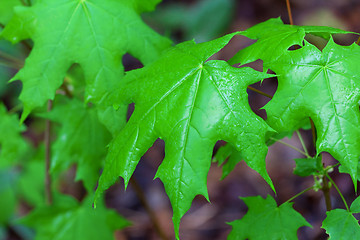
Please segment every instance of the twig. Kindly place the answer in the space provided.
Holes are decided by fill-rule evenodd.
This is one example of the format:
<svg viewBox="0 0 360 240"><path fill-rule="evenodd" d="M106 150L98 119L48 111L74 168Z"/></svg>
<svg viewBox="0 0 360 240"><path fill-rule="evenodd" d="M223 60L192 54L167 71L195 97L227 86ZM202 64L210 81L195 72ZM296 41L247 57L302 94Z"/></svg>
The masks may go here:
<svg viewBox="0 0 360 240"><path fill-rule="evenodd" d="M326 206L327 211L331 211L332 210L332 206L330 194L330 189L326 175L323 175L323 185L321 189L324 195Z"/></svg>
<svg viewBox="0 0 360 240"><path fill-rule="evenodd" d="M347 211L351 211L350 210L346 202L344 197L338 187L333 180L328 174L329 173L325 172L325 175L335 188L339 194L347 210Z"/></svg>
<svg viewBox="0 0 360 240"><path fill-rule="evenodd" d="M289 18L290 25L294 25L291 11L290 2L289 0L286 0L287 10Z"/></svg>
<svg viewBox="0 0 360 240"><path fill-rule="evenodd" d="M273 96L270 95L261 91L250 86L246 87L250 90L260 94L269 98L272 99Z"/></svg>
<svg viewBox="0 0 360 240"><path fill-rule="evenodd" d="M134 175L130 180L130 182L133 187L135 192L139 199L141 203L144 207L150 218L153 224L155 230L158 234L161 239L164 240L168 240L167 236L166 235L160 226L160 225L153 210L151 208L141 188L134 177Z"/></svg>
<svg viewBox="0 0 360 240"><path fill-rule="evenodd" d="M51 156L51 137L50 139L51 133L51 122L48 118L46 121L45 134L44 138L45 146L45 163L46 167L45 172L45 192L46 204L51 205L53 201L53 198L51 188L51 178L50 174ZM52 100L48 100L48 104L47 109L49 112L52 108Z"/></svg>

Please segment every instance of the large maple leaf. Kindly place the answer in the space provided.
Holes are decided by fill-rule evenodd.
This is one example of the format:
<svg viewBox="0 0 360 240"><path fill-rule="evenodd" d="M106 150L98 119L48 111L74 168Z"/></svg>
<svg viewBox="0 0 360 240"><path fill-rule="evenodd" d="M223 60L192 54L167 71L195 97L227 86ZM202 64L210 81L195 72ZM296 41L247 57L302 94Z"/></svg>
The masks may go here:
<svg viewBox="0 0 360 240"><path fill-rule="evenodd" d="M247 86L272 75L258 72L250 68L233 68L223 61L205 61L225 46L234 34L231 34L207 43L197 44L191 41L180 44L166 52L158 61L144 68L130 72L125 78L126 83L119 93L125 93L129 97L128 102L135 102L135 110L127 124L110 145L108 154L97 192L99 194L113 184L119 176L123 176L126 186L141 157L158 137L165 140L165 158L158 170L156 176L162 180L172 205L174 213L173 218L177 237L180 219L190 207L193 199L196 195L200 194L208 198L206 183L211 161L212 152L216 141L222 139L232 143L244 155L248 165L260 173L272 187L272 183L265 169L265 158L267 151L265 136L272 129L267 126L263 120L252 112L248 103Z"/></svg>
<svg viewBox="0 0 360 240"><path fill-rule="evenodd" d="M322 52L314 46L308 43L300 49L293 51L289 51L269 66L278 76L278 88L272 100L264 107L268 116L267 122L278 131L284 131L298 129L301 120L310 117L314 122L317 133L316 147L318 154L323 151L329 152L342 164L344 171L350 174L356 187L357 169L360 153L360 116L359 111L360 89L360 70L358 63L360 56L360 47L356 44L349 46L342 46L335 44L331 38Z"/></svg>
<svg viewBox="0 0 360 240"><path fill-rule="evenodd" d="M34 42L34 47L26 61L24 68L20 70L12 80L22 80L23 88L20 98L24 104L23 120L35 107L42 106L49 99L53 99L56 91L61 85L68 69L74 63L79 63L84 70L87 84L85 95L86 101L102 102L110 91L116 86L123 74L123 68L121 62L122 55L128 52L146 64L156 59L161 51L170 46L171 41L157 34L141 20L140 13L152 10L160 0L145 1L135 0L104 0L100 1L92 0L39 0L31 7L16 7L14 16L0 35L13 42L17 42L24 39L31 38Z"/></svg>
<svg viewBox="0 0 360 240"><path fill-rule="evenodd" d="M288 48L294 45L298 45L302 46L306 34L313 34L328 39L331 34L340 34L353 33L351 32L325 26L301 26L284 24L280 18L273 18L252 27L240 33L242 35L258 41L255 43L241 50L228 61L232 65L238 63L245 64L259 59L263 60L265 65L269 62L275 61L288 50Z"/></svg>

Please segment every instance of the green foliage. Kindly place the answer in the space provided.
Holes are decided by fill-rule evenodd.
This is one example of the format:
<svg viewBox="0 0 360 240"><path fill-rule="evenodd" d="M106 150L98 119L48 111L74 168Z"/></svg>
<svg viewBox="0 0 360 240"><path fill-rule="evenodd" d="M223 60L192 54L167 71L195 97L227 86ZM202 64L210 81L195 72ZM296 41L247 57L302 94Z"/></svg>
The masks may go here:
<svg viewBox="0 0 360 240"><path fill-rule="evenodd" d="M9 81L22 80L23 86L20 98L24 108L21 121L1 103L0 110L0 238L5 236L2 226L23 224L36 230L36 239L91 239L113 239L114 231L127 226L128 222L114 211L106 208L102 193L121 177L127 186L141 158L158 138L165 140L165 157L155 176L161 180L172 205L175 236L178 240L180 220L189 209L195 196L202 195L209 201L207 181L214 145L219 139L227 142L214 156L213 161L223 166L222 179L231 173L237 163L243 160L263 177L275 192L274 186L266 170L265 160L269 146L309 124L309 117L313 121L316 134L316 155L310 157L301 138L305 159L296 159L294 174L301 176L315 175L313 190L328 188L320 180L326 177L338 189L328 174L334 166L324 167L320 153L329 152L340 164L340 171L350 174L356 189L360 156L359 103L360 99L359 70L360 49L358 45L340 46L333 41L333 34L345 34L350 32L329 27L284 25L280 18L267 20L242 32L237 32L209 41L228 26L235 0L205 0L191 7L178 6L158 13L157 21L170 22L166 27L171 31L181 28L186 38L195 38L201 42L187 41L171 47L171 41L152 30L141 18L141 13L153 11L161 0L46 0L28 1L10 0L1 2L0 23L6 25L0 36L13 43L22 43L30 52L23 67L21 47L14 47L14 51L0 51L0 64L22 69ZM287 201L278 207L274 199L269 196L265 199L258 196L242 198L249 209L244 217L231 223L233 228L228 239L296 239L297 230L303 226L311 226ZM360 213L360 198L356 198L348 211L337 209L328 211L322 226L332 239L360 239L359 225L353 214ZM273 98L264 106L267 116L266 121L255 114L248 105L247 86L270 77L277 77L279 84ZM79 202L69 196L58 193L57 186L61 174L73 164L77 166L75 180L81 180L86 191L84 200ZM30 119L29 123L31 131L27 133L34 142L34 148L24 138L25 125L20 124L35 108L38 115L55 124L55 131L45 130L52 138L53 143L38 146L35 132L44 130L36 125L38 119ZM213 60L235 35L242 35L258 41L236 53L228 62ZM144 67L125 73L121 58L127 53L140 60ZM275 76L246 67L236 68L232 64L246 64L259 59L264 62L264 67L275 71ZM19 198L34 209L23 219L14 222ZM322 51L304 39L309 33L329 41ZM44 155L51 149L51 169L45 169ZM45 192L55 194L53 204L45 205ZM129 103L135 103L135 110L126 123L127 109ZM56 184L46 185L44 179L47 170ZM46 111L44 105L48 99L54 100L52 110ZM94 189L99 178L95 199L97 207L93 210Z"/></svg>
<svg viewBox="0 0 360 240"><path fill-rule="evenodd" d="M328 39L332 34L339 33L344 34L349 32L329 27L315 26L300 26L283 24L280 18L274 18L254 26L240 33L249 38L258 40L255 43L235 54L233 58L229 60L230 65L238 63L245 64L259 59L263 60L265 65L274 61L278 60L278 58L287 53L289 48L294 45L303 46L303 42L306 34L311 34L323 37ZM267 50L271 48L271 51Z"/></svg>
<svg viewBox="0 0 360 240"><path fill-rule="evenodd" d="M15 14L5 29L1 32L1 36L15 43L31 37L34 42L34 47L26 61L24 68L20 70L12 80L22 80L23 88L20 98L24 103L23 121L34 108L42 106L49 99L54 99L55 92L62 84L67 71L73 63L79 63L84 70L86 81L86 88L85 97L86 101L92 101L107 104L105 100L108 94L117 86L123 72L121 65L121 56L128 52L146 64L156 59L160 51L170 46L170 41L156 33L143 23L139 15L141 12L152 10L158 1L151 1L144 5L138 0L117 0L95 1L71 0L63 1L53 0L49 1L39 0L31 7L15 7ZM144 37L139 38L140 32Z"/></svg>
<svg viewBox="0 0 360 240"><path fill-rule="evenodd" d="M51 206L42 205L37 208L19 222L28 226L35 228L37 233L35 240L46 240L50 239L57 240L67 240L71 239L84 240L113 239L113 233L116 229L120 229L130 224L126 220L119 216L115 211L106 209L101 201L95 211L91 206L92 197L88 197L81 203L79 203L74 199L68 196L60 195L55 199L56 203Z"/></svg>
<svg viewBox="0 0 360 240"><path fill-rule="evenodd" d="M308 158L294 159L294 160L296 163L296 168L295 168L293 173L296 175L304 177L319 174L322 170L323 168L322 163L322 159L319 155L319 157Z"/></svg>
<svg viewBox="0 0 360 240"><path fill-rule="evenodd" d="M360 212L360 197L356 198L350 208L350 212L343 209L335 209L327 212L327 217L323 222L322 229L323 227L330 236L329 240L330 239L342 240L353 239L360 239L360 228L358 220L352 215Z"/></svg>
<svg viewBox="0 0 360 240"><path fill-rule="evenodd" d="M293 209L291 203L284 203L278 207L274 199L270 195L265 199L259 196L254 197L249 197L241 198L245 202L249 209L245 216L241 220L237 220L231 223L233 229L228 238L230 240L246 240L244 239L259 240L265 239L274 240L288 240L297 239L297 231L300 227L305 226L311 227L311 225L297 212Z"/></svg>
<svg viewBox="0 0 360 240"><path fill-rule="evenodd" d="M266 181L273 187L265 167L265 159L267 148L264 142L265 136L271 130L264 121L252 112L247 101L246 86L272 75L254 71L250 68L237 69L230 66L225 61L211 61L205 62L210 56L217 52L227 44L234 34L231 34L210 42L196 44L191 41L180 44L166 52L159 60L144 68L130 72L126 77L126 82L120 92L125 92L129 102L135 102L135 110L128 123L110 145L105 167L99 183L98 192L101 192L115 182L118 176L124 177L126 186L141 157L158 137L164 139L166 145L165 150L165 158L156 175L164 184L174 210L173 220L177 234L180 219L190 207L193 199L198 193L208 198L206 183L206 177L210 167L212 150L217 140L222 139L232 143L236 149L244 154L246 162L263 176Z"/></svg>
<svg viewBox="0 0 360 240"><path fill-rule="evenodd" d="M359 111L360 89L359 77L360 71L356 63L360 56L360 48L357 44L346 47L337 45L331 38L326 47L321 51L307 42L302 48L295 51L289 51L269 66L278 76L279 85L273 99L264 107L268 115L267 123L278 131L286 131L298 129L302 119L309 117L313 120L317 131L316 149L318 154L324 151L331 153L342 165L345 172L350 174L356 187L357 181L357 168L360 155L360 130L353 127L360 125L360 115Z"/></svg>
<svg viewBox="0 0 360 240"><path fill-rule="evenodd" d="M28 144L24 139L21 134L25 130L25 126L19 124L17 116L8 114L5 106L0 103L0 148L0 167L10 166L16 163L18 163L23 156L26 152L28 148Z"/></svg>

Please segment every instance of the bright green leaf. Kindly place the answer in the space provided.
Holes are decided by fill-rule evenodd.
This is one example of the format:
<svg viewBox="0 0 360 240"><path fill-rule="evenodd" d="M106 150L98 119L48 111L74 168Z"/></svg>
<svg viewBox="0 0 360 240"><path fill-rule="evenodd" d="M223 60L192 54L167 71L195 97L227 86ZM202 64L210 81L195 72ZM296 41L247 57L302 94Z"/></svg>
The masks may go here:
<svg viewBox="0 0 360 240"><path fill-rule="evenodd" d="M114 239L113 233L115 230L124 228L129 224L126 220L116 213L114 210L106 209L102 201L101 200L96 209L92 209L92 197L88 197L81 203L80 203L68 196L61 196L61 198L55 198L54 204L50 206L42 206L37 208L24 218L19 221L19 222L35 229L36 231L36 235L35 240L68 240L72 239L81 240L85 240Z"/></svg>
<svg viewBox="0 0 360 240"><path fill-rule="evenodd" d="M218 165L223 165L223 170L221 179L222 179L226 178L235 167L243 158L242 154L238 151L237 151L235 147L230 144L226 144L226 145L220 147L216 153L213 159L213 161L218 163Z"/></svg>
<svg viewBox="0 0 360 240"><path fill-rule="evenodd" d="M319 157L308 158L294 159L295 163L296 161L296 166L293 173L296 175L301 176L303 177L312 175L317 174L322 171L323 168L322 163L321 156L317 156Z"/></svg>
<svg viewBox="0 0 360 240"><path fill-rule="evenodd" d="M33 109L42 106L49 99L53 99L56 91L61 85L67 71L73 63L78 63L84 70L87 85L85 95L86 101L104 102L109 92L117 86L123 74L123 68L121 62L123 55L128 52L146 64L157 58L160 52L171 45L169 40L157 34L142 21L139 14L144 11L152 10L158 1L148 1L144 5L144 1L136 0L105 0L101 1L89 0L39 0L31 7L15 7L15 15L2 32L2 36L14 43L24 39L31 38L34 42L34 47L26 60L25 65L12 80L22 80L23 88L20 98L24 104L23 120Z"/></svg>
<svg viewBox="0 0 360 240"><path fill-rule="evenodd" d="M298 45L303 46L303 42L306 34L311 34L329 38L328 37L332 34L341 33L341 34L352 33L350 32L330 27L320 26L300 26L284 24L283 23L280 18L273 18L252 27L240 33L242 35L258 41L248 47L241 50L231 59L228 61L231 65L239 63L244 64L260 59L264 61L265 67L270 62L275 61L282 55L287 52L288 48L294 45Z"/></svg>
<svg viewBox="0 0 360 240"><path fill-rule="evenodd" d="M300 227L305 226L311 227L311 225L297 212L292 208L292 203L284 203L278 207L274 199L270 195L265 199L259 196L254 197L248 197L242 198L248 207L248 211L242 219L233 221L229 224L234 228L229 235L227 240L244 240L248 239L255 240L288 240L297 239L297 231Z"/></svg>
<svg viewBox="0 0 360 240"><path fill-rule="evenodd" d="M268 116L267 122L278 132L298 129L301 120L310 117L314 122L317 132L316 150L320 153L324 151L328 152L342 164L344 172L349 173L356 185L358 163L360 155L360 131L359 127L360 123L359 103L360 97L360 69L357 63L360 58L360 47L355 44L348 46L338 46L331 38L327 45L322 52L308 42L300 49L293 51L289 51L269 67L278 74L278 88L272 100L264 107Z"/></svg>
<svg viewBox="0 0 360 240"><path fill-rule="evenodd" d="M357 219L353 215L352 213L347 211L343 209L334 209L326 213L327 215L326 219L323 222L322 228L326 229L326 233L330 235L329 239L336 240L360 239L360 227Z"/></svg>
<svg viewBox="0 0 360 240"><path fill-rule="evenodd" d="M250 68L233 68L223 61L205 61L227 44L234 34L230 34L207 43L197 44L191 41L180 44L171 49L153 64L141 69L130 72L125 78L126 84L118 93L124 93L129 97L128 102L135 102L135 110L126 126L111 143L104 170L100 180L97 192L99 194L117 180L119 176L124 177L126 186L141 157L159 137L165 141L165 158L156 175L164 184L172 205L174 213L173 217L176 235L178 231L180 219L190 207L193 199L196 195L200 194L208 198L206 183L211 161L212 151L216 141L222 139L233 144L246 157L245 160L249 166L259 172L269 184L273 187L270 179L266 171L265 160L267 149L265 142L265 135L273 130L267 126L263 120L252 112L248 103L247 86L272 75L258 72Z"/></svg>

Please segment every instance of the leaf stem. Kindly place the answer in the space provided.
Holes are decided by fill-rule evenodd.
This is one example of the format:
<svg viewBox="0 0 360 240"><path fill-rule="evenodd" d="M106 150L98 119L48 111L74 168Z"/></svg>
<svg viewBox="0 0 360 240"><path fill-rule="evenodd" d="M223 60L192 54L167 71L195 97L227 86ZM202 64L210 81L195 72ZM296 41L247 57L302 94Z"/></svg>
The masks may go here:
<svg viewBox="0 0 360 240"><path fill-rule="evenodd" d="M295 195L289 199L285 202L283 204L287 203L293 200L299 196L310 190L314 189L314 186L310 186L312 187L309 187L305 189L299 193Z"/></svg>
<svg viewBox="0 0 360 240"><path fill-rule="evenodd" d="M156 215L152 209L151 209L150 205L147 200L143 191L138 183L134 177L134 175L130 180L130 182L133 187L135 192L139 199L141 203L144 207L150 218L153 224L155 230L158 234L161 239L164 240L168 240L168 239L162 228L161 228L156 216Z"/></svg>
<svg viewBox="0 0 360 240"><path fill-rule="evenodd" d="M48 118L46 121L44 140L45 144L45 194L46 204L51 205L53 201L53 198L51 188L51 182L52 182L50 174L51 158L51 122ZM52 100L48 100L48 104L47 109L49 112L52 108Z"/></svg>
<svg viewBox="0 0 360 240"><path fill-rule="evenodd" d="M257 89L250 86L246 87L250 90L260 94L271 99L274 97Z"/></svg>
<svg viewBox="0 0 360 240"><path fill-rule="evenodd" d="M347 204L343 195L339 189L338 187L333 180L326 171L325 174L325 175L331 183L335 188L339 194L347 210L347 211L351 211L350 210Z"/></svg>
<svg viewBox="0 0 360 240"><path fill-rule="evenodd" d="M291 11L290 1L288 0L286 0L287 10L289 18L290 25L294 25Z"/></svg>
<svg viewBox="0 0 360 240"><path fill-rule="evenodd" d="M21 103L17 105L8 111L9 114L11 114L21 110L23 106L23 104Z"/></svg>
<svg viewBox="0 0 360 240"><path fill-rule="evenodd" d="M322 179L323 181L322 187L321 189L324 195L326 207L327 211L331 211L332 210L332 206L330 194L330 187L328 183L326 175L323 175Z"/></svg>
<svg viewBox="0 0 360 240"><path fill-rule="evenodd" d="M281 140L278 140L274 138L270 137L271 140L278 142L293 149L298 152L302 154L308 158L311 158L311 156L305 152L300 149L296 147Z"/></svg>
<svg viewBox="0 0 360 240"><path fill-rule="evenodd" d="M309 157L310 155L309 154L306 146L299 130L296 130L297 135L300 141L304 151Z"/></svg>
<svg viewBox="0 0 360 240"><path fill-rule="evenodd" d="M20 69L20 65L19 67L16 63L5 62L0 60L0 65L5 67L10 68L17 70Z"/></svg>

